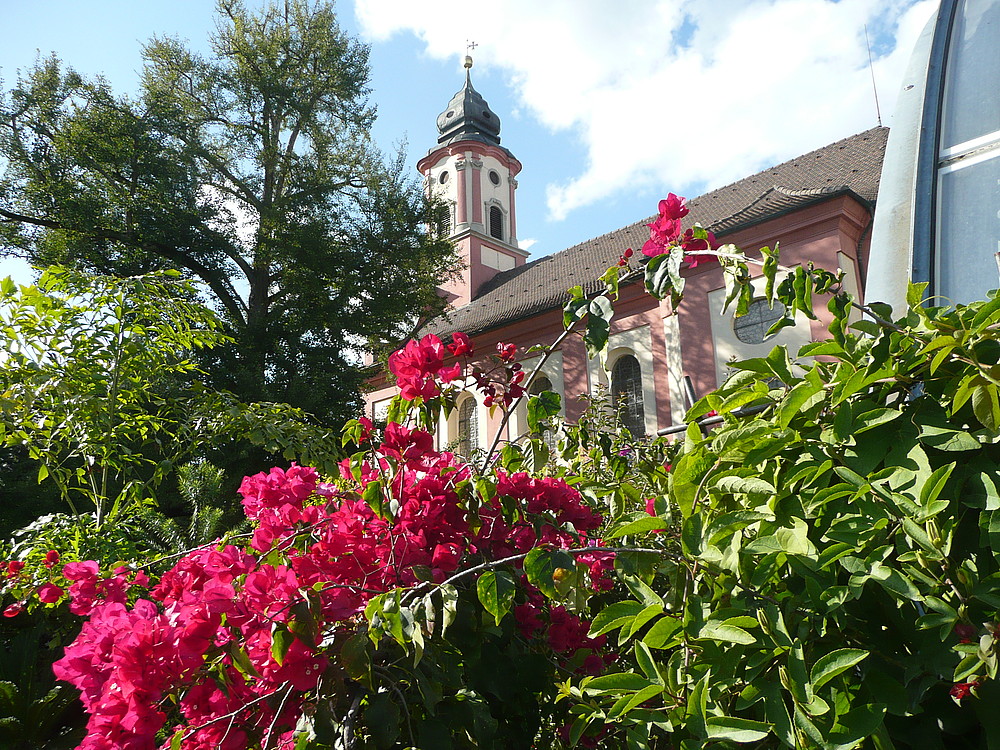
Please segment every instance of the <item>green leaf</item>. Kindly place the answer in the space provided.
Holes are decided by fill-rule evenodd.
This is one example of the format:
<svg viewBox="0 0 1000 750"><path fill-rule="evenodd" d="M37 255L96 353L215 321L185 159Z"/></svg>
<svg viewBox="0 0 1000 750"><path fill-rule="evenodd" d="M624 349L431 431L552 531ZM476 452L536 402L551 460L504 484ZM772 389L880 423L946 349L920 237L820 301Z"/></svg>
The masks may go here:
<svg viewBox="0 0 1000 750"><path fill-rule="evenodd" d="M663 614L663 606L656 604L650 604L637 615L632 621L628 628L623 628L621 632L621 639L625 639L633 637L637 632L651 620L656 617Z"/></svg>
<svg viewBox="0 0 1000 750"><path fill-rule="evenodd" d="M620 698L616 702L608 712L607 719L614 720L626 715L637 706L662 693L665 688L661 685L651 685L631 695L624 695Z"/></svg>
<svg viewBox="0 0 1000 750"><path fill-rule="evenodd" d="M655 660L648 646L641 641L636 641L633 648L637 663L640 667L647 678L661 686L665 686L666 683L660 673Z"/></svg>
<svg viewBox="0 0 1000 750"><path fill-rule="evenodd" d="M827 737L830 750L852 750L857 747L859 742L877 731L883 720L885 712L885 706L880 704L868 704L854 707L849 711L837 717L837 724Z"/></svg>
<svg viewBox="0 0 1000 750"><path fill-rule="evenodd" d="M441 615L442 619L441 636L443 636L447 630L457 617L457 609L458 595L457 590L453 585L447 584L443 584L438 589L442 600Z"/></svg>
<svg viewBox="0 0 1000 750"><path fill-rule="evenodd" d="M758 742L766 738L772 729L772 725L765 723L742 718L726 716L710 716L706 721L709 739L718 740L729 740L740 743Z"/></svg>
<svg viewBox="0 0 1000 750"><path fill-rule="evenodd" d="M558 393L551 391L545 391L540 394L529 396L527 403L527 418L529 431L534 434L541 432L541 423L545 420L560 413L561 409L561 398Z"/></svg>
<svg viewBox="0 0 1000 750"><path fill-rule="evenodd" d="M1000 403L997 386L990 383L986 383L975 388L972 394L973 411L982 425L991 431L996 432L1000 426Z"/></svg>
<svg viewBox="0 0 1000 750"><path fill-rule="evenodd" d="M783 428L788 427L794 417L810 404L811 400L822 391L822 384L804 380L791 389L781 401L776 412L779 425Z"/></svg>
<svg viewBox="0 0 1000 750"><path fill-rule="evenodd" d="M956 465L954 462L940 467L933 472L925 481L921 487L919 498L920 505L926 509L937 499L945 487Z"/></svg>
<svg viewBox="0 0 1000 750"><path fill-rule="evenodd" d="M589 357L595 358L606 349L610 330L610 322L613 315L613 311L610 300L605 296L599 296L590 302L587 326L583 338Z"/></svg>
<svg viewBox="0 0 1000 750"><path fill-rule="evenodd" d="M756 643L757 639L747 631L740 627L722 622L710 620L702 627L697 636L696 640L709 640L749 645Z"/></svg>
<svg viewBox="0 0 1000 750"><path fill-rule="evenodd" d="M272 637L271 656L278 665L282 665L295 637L283 623L275 623L272 627Z"/></svg>
<svg viewBox="0 0 1000 750"><path fill-rule="evenodd" d="M562 550L552 550L536 547L529 552L524 561L524 569L529 582L537 588L547 597L553 599L558 597L554 577L555 573L558 569L575 570L575 561L569 554Z"/></svg>
<svg viewBox="0 0 1000 750"><path fill-rule="evenodd" d="M494 616L495 621L498 626L504 616L511 610L516 590L516 585L511 575L505 571L487 571L480 576L477 585L478 598L488 612Z"/></svg>
<svg viewBox="0 0 1000 750"><path fill-rule="evenodd" d="M995 558L1000 560L1000 510L994 510L992 511L985 511L981 514L980 519L989 546L992 551Z"/></svg>
<svg viewBox="0 0 1000 750"><path fill-rule="evenodd" d="M644 281L647 292L657 299L662 300L669 296L677 302L684 291L684 280L679 272L683 258L683 252L681 248L673 248L671 252L652 257L645 265L644 274Z"/></svg>
<svg viewBox="0 0 1000 750"><path fill-rule="evenodd" d="M646 608L642 602L628 600L610 604L598 613L592 621L589 636L595 637L630 624L635 617Z"/></svg>
<svg viewBox="0 0 1000 750"><path fill-rule="evenodd" d="M678 617L670 615L665 615L651 626L642 640L649 647L655 649L661 649L666 648L675 640L673 636L679 632L683 625L682 620Z"/></svg>
<svg viewBox="0 0 1000 750"><path fill-rule="evenodd" d="M835 677L861 662L868 656L869 652L858 649L843 648L835 650L819 658L814 664L810 673L810 679L814 691Z"/></svg>
<svg viewBox="0 0 1000 750"><path fill-rule="evenodd" d="M695 685L688 698L686 709L689 730L699 738L707 739L708 735L707 718L707 696L710 674L706 674Z"/></svg>
<svg viewBox="0 0 1000 750"><path fill-rule="evenodd" d="M630 673L616 673L597 677L587 683L585 687L585 691L592 694L608 694L638 691L655 685L641 675Z"/></svg>
<svg viewBox="0 0 1000 750"><path fill-rule="evenodd" d="M861 433L892 421L901 416L902 412L896 409L890 408L877 408L855 416L853 429L855 434Z"/></svg>
<svg viewBox="0 0 1000 750"><path fill-rule="evenodd" d="M940 450L957 452L980 449L981 445L977 439L964 430L949 429L928 425L921 425L920 439L922 443Z"/></svg>
<svg viewBox="0 0 1000 750"><path fill-rule="evenodd" d="M771 495L776 494L776 490L774 486L768 482L757 477L748 477L728 475L716 478L713 484L715 488L723 492L730 493L739 493L765 495Z"/></svg>
<svg viewBox="0 0 1000 750"><path fill-rule="evenodd" d="M668 529L669 525L663 518L647 516L626 523L619 527L615 528L603 537L608 540L618 538L624 536L628 536L648 533L652 531L658 531Z"/></svg>

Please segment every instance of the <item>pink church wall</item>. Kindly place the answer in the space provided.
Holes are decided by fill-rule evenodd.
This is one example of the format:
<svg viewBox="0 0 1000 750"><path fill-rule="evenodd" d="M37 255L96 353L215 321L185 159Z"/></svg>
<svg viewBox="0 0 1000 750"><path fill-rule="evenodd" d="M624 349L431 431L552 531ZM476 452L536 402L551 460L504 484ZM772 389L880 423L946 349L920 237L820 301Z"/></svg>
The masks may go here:
<svg viewBox="0 0 1000 750"><path fill-rule="evenodd" d="M834 270L843 263L837 253L843 253L851 264L858 278L863 278L857 259L859 243L871 220L868 210L851 197L844 196L817 204L720 238L722 242L735 244L740 249L751 254L765 246L779 246L781 264L791 267L812 261L816 266ZM682 351L687 375L691 376L696 392L699 396L717 387L714 346L708 321L720 311L710 309L707 293L725 286L721 270L715 263L698 267L686 275L685 298L679 312ZM818 320L810 322L810 335L813 340L825 338L831 317L826 307L827 297L816 297L815 307ZM757 270L752 268L751 272L757 276Z"/></svg>
<svg viewBox="0 0 1000 750"><path fill-rule="evenodd" d="M868 246L869 209L846 195L819 203L720 238L751 253L765 245L780 244L782 265L793 266L812 260L817 266L834 269L846 261L860 280ZM678 313L683 371L677 375L690 375L698 396L716 388L716 359L710 318L720 312L709 308L708 294L724 286L721 269L715 262L684 271L686 279L685 298ZM667 347L663 318L669 307L645 294L641 281L622 287L610 335L649 326L656 400L654 408L658 430L671 425L670 376L667 367ZM555 309L480 334L473 339L478 355L485 357L494 352L497 341L517 344L520 357L534 344L551 344L562 331L562 310ZM593 392L585 349L579 337L569 337L562 346L565 414L569 421L577 421L586 407L578 395ZM371 405L395 393L381 374L371 379L367 413L372 414ZM810 334L813 339L825 338L829 317L824 300L816 299L818 320L811 324ZM495 436L503 415L485 416L487 420L489 441ZM469 246L472 253L478 253L483 242L472 236ZM482 283L476 275L469 282Z"/></svg>

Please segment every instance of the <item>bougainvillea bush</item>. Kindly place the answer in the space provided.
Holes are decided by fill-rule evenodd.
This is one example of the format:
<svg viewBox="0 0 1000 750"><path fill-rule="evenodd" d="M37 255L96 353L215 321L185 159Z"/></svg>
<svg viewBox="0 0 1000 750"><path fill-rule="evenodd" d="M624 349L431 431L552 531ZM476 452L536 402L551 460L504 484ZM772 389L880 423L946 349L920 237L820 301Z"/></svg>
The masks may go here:
<svg viewBox="0 0 1000 750"><path fill-rule="evenodd" d="M90 720L83 749L571 747L623 748L986 748L1000 744L1000 718L995 713L1000 557L1000 297L960 308L923 308L921 287L911 289L911 311L897 320L883 304L860 308L840 292L841 275L808 267L784 269L769 248L753 261L698 227L681 233L684 200L671 195L661 205L637 270L628 251L603 277L605 291L593 298L571 289L561 339L579 332L594 356L605 350L618 286L641 278L650 294L682 303L685 265L715 261L722 266L737 315L752 301L751 265L766 277L765 298L785 306L775 331L826 300L833 317L830 340L734 364L735 375L691 408L689 428L675 438L634 442L599 401L576 426L559 425L557 446L541 438L560 410L556 393L524 396L529 381L509 344L479 358L461 333L448 344L431 335L408 344L388 361L401 389L382 427L361 418L346 425L342 443L356 450L334 478L297 465L246 478L240 490L253 531L170 558L125 565L42 557L7 564L8 616L37 607L67 607L85 622L54 672L79 690ZM529 434L520 444L497 442L481 455L459 456L435 446L434 429L464 388L475 388L506 416L526 397Z"/></svg>

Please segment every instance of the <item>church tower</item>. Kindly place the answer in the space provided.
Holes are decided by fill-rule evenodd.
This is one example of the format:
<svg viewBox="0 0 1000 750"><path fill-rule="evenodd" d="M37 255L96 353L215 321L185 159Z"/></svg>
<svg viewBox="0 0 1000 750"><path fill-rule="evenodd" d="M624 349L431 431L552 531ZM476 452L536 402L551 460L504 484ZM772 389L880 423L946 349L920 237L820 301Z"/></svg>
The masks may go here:
<svg viewBox="0 0 1000 750"><path fill-rule="evenodd" d="M465 265L460 274L440 288L454 308L466 304L474 297L482 285L498 273L524 264L529 253L519 249L516 236L515 192L517 185L516 177L522 166L508 149L500 145L500 120L471 82L472 57L465 57L466 79L464 87L454 95L437 119L438 143L417 165L429 192L444 203L446 211L436 229L452 239Z"/></svg>

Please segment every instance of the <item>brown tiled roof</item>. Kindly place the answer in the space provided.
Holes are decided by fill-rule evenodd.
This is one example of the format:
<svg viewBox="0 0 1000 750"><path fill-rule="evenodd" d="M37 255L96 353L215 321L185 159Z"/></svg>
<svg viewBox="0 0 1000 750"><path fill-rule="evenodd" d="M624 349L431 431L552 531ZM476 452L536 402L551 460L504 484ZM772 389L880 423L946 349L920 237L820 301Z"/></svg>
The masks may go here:
<svg viewBox="0 0 1000 750"><path fill-rule="evenodd" d="M696 222L722 236L832 196L849 193L872 205L877 194L888 128L877 127L834 143L688 201L690 212L685 222L686 227ZM639 248L649 236L646 225L652 218L646 219L497 275L484 285L470 303L430 322L422 331L443 334L458 331L474 334L564 305L569 287L580 284L587 293L595 293L600 286L599 277L627 247Z"/></svg>

